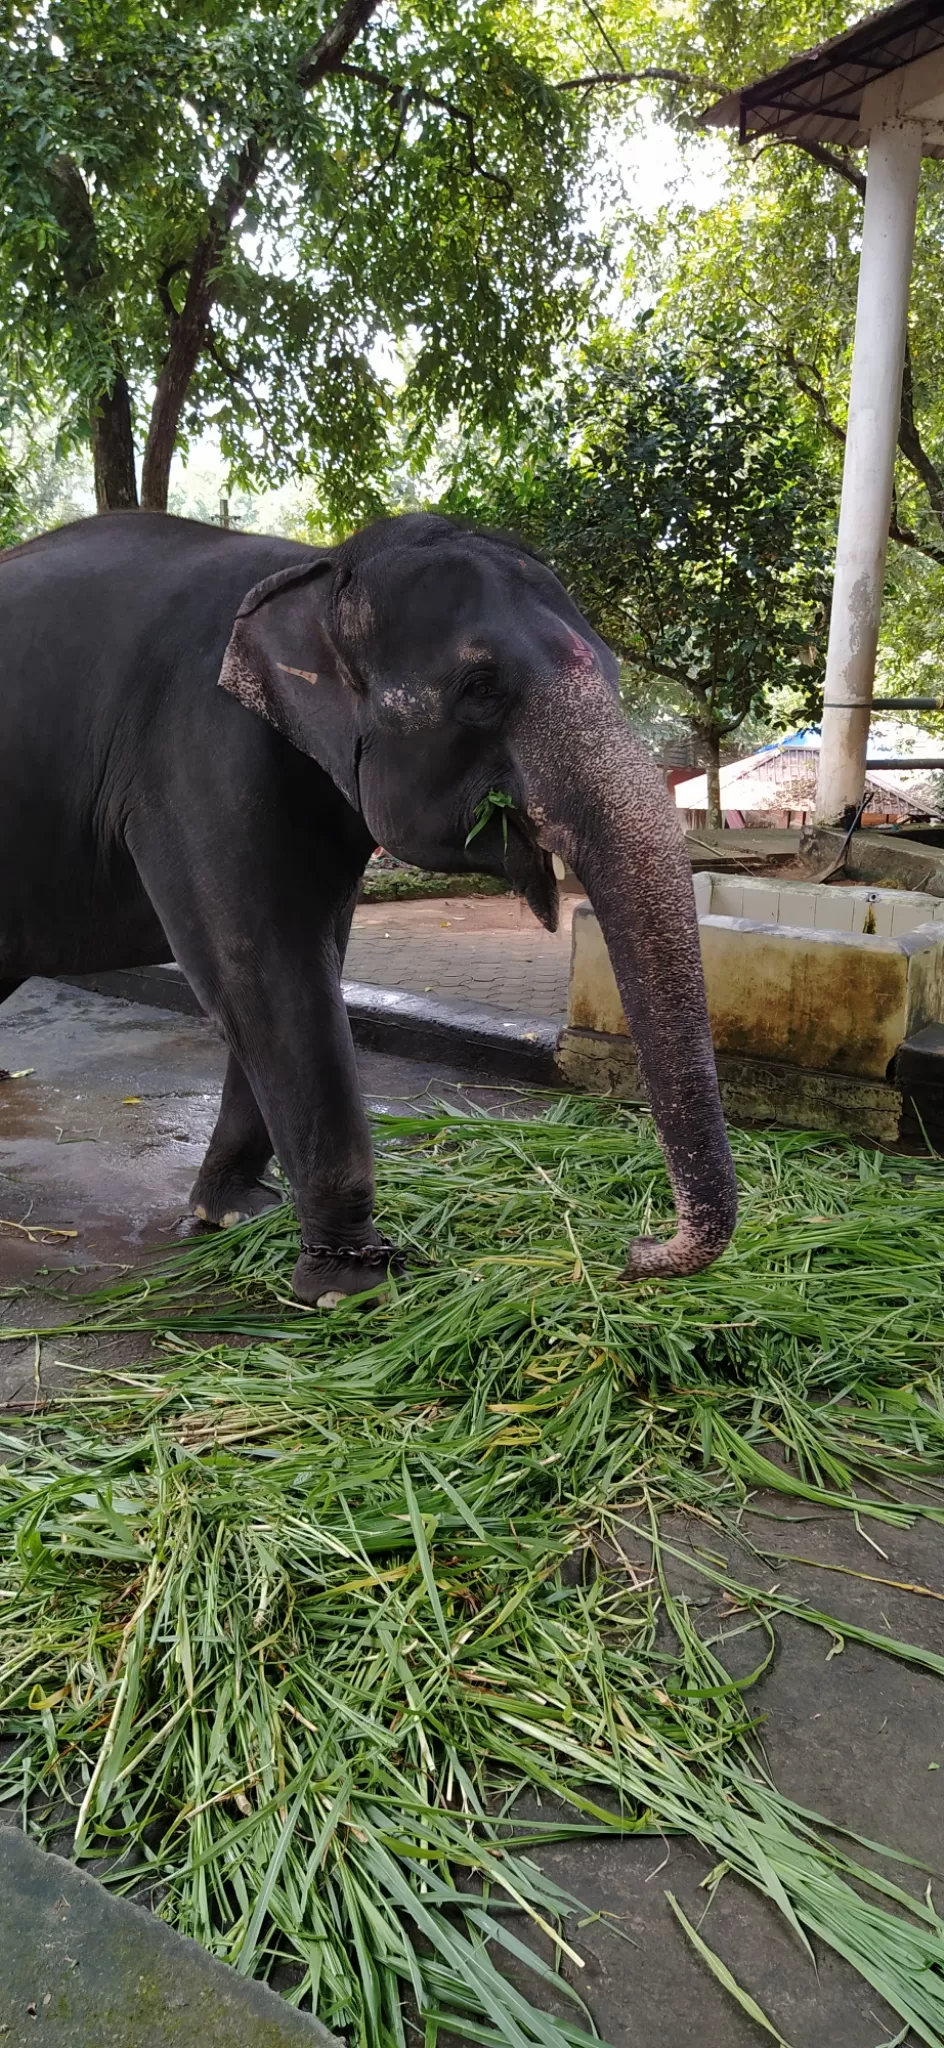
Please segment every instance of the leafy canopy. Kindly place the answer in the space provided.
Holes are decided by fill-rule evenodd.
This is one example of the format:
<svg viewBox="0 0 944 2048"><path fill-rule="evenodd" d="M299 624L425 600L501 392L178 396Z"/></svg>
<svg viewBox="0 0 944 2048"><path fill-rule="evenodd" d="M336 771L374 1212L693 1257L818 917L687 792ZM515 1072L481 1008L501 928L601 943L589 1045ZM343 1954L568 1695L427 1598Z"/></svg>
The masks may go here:
<svg viewBox="0 0 944 2048"><path fill-rule="evenodd" d="M658 306L659 323L683 341L710 308L729 325L749 321L754 340L793 381L824 467L832 469L837 504L844 443L868 154L814 141L766 139L741 149L730 132L721 196L707 208L694 205L685 191L653 221L636 211L628 219L627 295L632 302ZM909 312L909 338L880 657L882 680L896 689L941 687L944 656L944 362L942 358L941 267L944 250L944 164L928 159L922 172ZM668 9L647 8L643 0L613 0L595 11L599 31L589 68L624 67L621 84L606 88L632 118L656 112L689 137L690 161L698 165L697 118L720 93L749 82L847 27L862 16L861 0L770 0L764 4L684 0ZM711 142L712 164L722 146L716 133Z"/></svg>
<svg viewBox="0 0 944 2048"><path fill-rule="evenodd" d="M578 94L559 95L546 83L559 61L551 17L508 0L397 0L371 14L336 67L307 87L304 53L331 29L331 14L302 0L177 0L12 0L0 78L0 333L8 405L31 409L61 397L75 438L87 433L89 411L121 370L131 386L139 440L152 393L184 317L195 260L211 221L217 237L197 361L181 403L178 446L207 421L216 427L236 484L314 468L338 516L373 510L391 392L374 354L379 339L413 340L407 404L419 428L453 406L462 417L499 421L513 403L521 366L547 367L551 345L577 320L591 249L578 219L589 114Z"/></svg>
<svg viewBox="0 0 944 2048"><path fill-rule="evenodd" d="M541 548L600 633L626 663L682 693L695 732L714 748L751 713L763 712L770 689L790 684L813 696L824 667L830 566L830 484L790 387L753 349L749 337L710 328L686 344L643 323L629 336L604 328L585 349L560 390L542 401L528 443L505 463L480 446L476 468L467 460L448 501L457 510L517 527Z"/></svg>

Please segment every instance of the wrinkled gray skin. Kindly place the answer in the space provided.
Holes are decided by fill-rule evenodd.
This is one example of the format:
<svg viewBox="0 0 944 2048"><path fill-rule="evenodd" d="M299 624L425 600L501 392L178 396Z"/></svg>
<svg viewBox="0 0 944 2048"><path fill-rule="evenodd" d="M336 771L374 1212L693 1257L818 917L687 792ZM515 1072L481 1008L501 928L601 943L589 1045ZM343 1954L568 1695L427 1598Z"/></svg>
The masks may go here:
<svg viewBox="0 0 944 2048"><path fill-rule="evenodd" d="M710 1263L728 1242L737 1210L734 1174L724 1129L708 1023L690 869L665 783L645 749L632 737L619 707L617 664L547 568L506 541L459 532L440 519L409 518L381 523L347 545L329 604L320 578L289 599L261 603L235 630L221 682L323 761L363 815L374 839L405 860L443 871L470 866L507 870L549 930L557 925L557 894L549 855L559 854L582 880L601 924L647 1085L676 1200L677 1232L668 1241L640 1240L630 1248L626 1277L685 1274ZM477 803L494 786L513 796L518 814L506 853L499 819L464 850ZM319 730L319 700L332 691L345 764ZM281 676L303 669L289 707ZM353 732L358 762L349 769Z"/></svg>
<svg viewBox="0 0 944 2048"><path fill-rule="evenodd" d="M272 1198L261 1177L275 1149L291 1181L303 1237L294 1289L308 1304L375 1287L387 1264L372 1220L374 1167L339 982L359 877L375 843L427 869L505 873L550 930L558 918L552 852L578 874L599 917L641 1064L676 1200L676 1234L630 1246L627 1278L693 1273L719 1255L734 1228L736 1195L709 1034L691 877L672 803L653 761L630 733L619 707L616 663L548 569L512 542L421 515L380 522L331 551L214 530L156 515L122 514L85 522L0 557L0 631L6 651L0 722L0 996L22 976L177 957L231 1048L219 1121L192 1197L196 1213L217 1224L254 1211ZM506 846L498 817L466 847L478 807L491 788L514 800Z"/></svg>

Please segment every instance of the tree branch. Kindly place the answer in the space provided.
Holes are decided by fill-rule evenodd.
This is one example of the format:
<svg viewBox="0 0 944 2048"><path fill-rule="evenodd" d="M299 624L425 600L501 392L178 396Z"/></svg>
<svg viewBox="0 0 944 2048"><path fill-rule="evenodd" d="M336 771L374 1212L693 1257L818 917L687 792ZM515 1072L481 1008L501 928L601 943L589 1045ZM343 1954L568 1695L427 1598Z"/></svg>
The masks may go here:
<svg viewBox="0 0 944 2048"><path fill-rule="evenodd" d="M301 90L307 93L326 75L341 71L346 53L376 11L381 0L346 0L337 16L314 45L297 60L296 77ZM234 170L222 180L210 205L211 227L205 241L219 240L219 253L236 217L257 181L274 140L270 133L260 129L247 138L237 159Z"/></svg>
<svg viewBox="0 0 944 2048"><path fill-rule="evenodd" d="M924 448L915 420L913 366L910 343L910 338L906 338L898 444L903 454L923 483L935 518L944 533L944 478Z"/></svg>
<svg viewBox="0 0 944 2048"><path fill-rule="evenodd" d="M582 0L584 9L597 31L606 47L619 66L622 61L620 52L613 40L605 24L591 0Z"/></svg>
<svg viewBox="0 0 944 2048"><path fill-rule="evenodd" d="M797 387L813 404L823 425L832 438L844 446L846 438L845 430L831 414L825 392L815 370L800 364L791 345L787 345L780 352L780 360L787 369Z"/></svg>
<svg viewBox="0 0 944 2048"><path fill-rule="evenodd" d="M68 294L79 306L88 293L97 324L105 329L112 368L110 380L94 396L88 409L97 507L99 511L137 506L137 496L131 398L124 371L114 305L101 302L100 290L105 274L94 211L84 177L75 161L64 153L54 158L49 167L51 208L63 239L58 254Z"/></svg>
<svg viewBox="0 0 944 2048"><path fill-rule="evenodd" d="M554 89L561 92L578 90L600 86L624 86L639 83L670 83L682 88L696 88L710 94L721 97L726 90L707 78L661 67L650 67L638 71L620 70L599 71L571 79L556 82Z"/></svg>
<svg viewBox="0 0 944 2048"><path fill-rule="evenodd" d="M230 382L247 396L255 412L266 453L271 457L273 450L272 438L261 402L249 378L229 363L223 350L219 335L210 327L206 340L207 353Z"/></svg>
<svg viewBox="0 0 944 2048"><path fill-rule="evenodd" d="M188 269L185 259L177 259L168 264L157 279L157 290L169 329L179 317L179 315L170 295L169 287L173 277Z"/></svg>
<svg viewBox="0 0 944 2048"><path fill-rule="evenodd" d="M335 20L322 34L318 41L299 61L296 78L303 91L307 91L329 73L336 71L351 45L376 12L380 0L346 0Z"/></svg>
<svg viewBox="0 0 944 2048"><path fill-rule="evenodd" d="M914 416L913 370L909 340L906 346L898 443L899 449L924 486L932 512L944 532L944 478L924 449ZM815 371L800 364L792 348L788 346L780 352L780 358L800 391L809 399L830 436L844 447L847 432L831 414L824 391ZM944 545L921 538L914 529L902 526L898 519L897 500L893 499L888 535L901 545L922 553L935 563L944 564Z"/></svg>
<svg viewBox="0 0 944 2048"><path fill-rule="evenodd" d="M96 221L85 181L76 163L66 153L54 157L49 167L51 209L63 236L60 259L68 291L76 297L101 279L104 269L99 247Z"/></svg>
<svg viewBox="0 0 944 2048"><path fill-rule="evenodd" d="M697 695L703 693L703 685L701 680L634 650L622 649L622 659L628 664L642 667L648 672L658 675Z"/></svg>
<svg viewBox="0 0 944 2048"><path fill-rule="evenodd" d="M142 504L153 509L165 509L171 461L179 419L196 365L207 338L209 317L214 298L214 281L234 222L256 183L276 139L270 130L258 129L247 136L232 171L222 178L209 207L209 226L193 248L184 306L173 325L170 344L157 383L142 471ZM329 74L337 71L352 44L376 11L380 0L346 0L317 42L298 59L295 78L304 93Z"/></svg>
<svg viewBox="0 0 944 2048"><path fill-rule="evenodd" d="M400 124L397 136L398 145L409 102L421 102L441 109L464 128L471 171L479 176L500 186L510 202L514 199L514 190L510 182L503 174L492 171L482 163L477 153L473 117L463 108L445 97L415 85L398 82L389 75L370 67L343 63L336 67L338 75L357 79L386 93L400 107ZM394 148L383 161L388 161L396 152Z"/></svg>
<svg viewBox="0 0 944 2048"><path fill-rule="evenodd" d="M768 148L793 147L805 153L822 167L831 171L842 178L856 190L860 197L864 199L866 191L866 176L852 161L815 140L789 136L785 136L767 144L755 153L754 161Z"/></svg>
<svg viewBox="0 0 944 2048"><path fill-rule="evenodd" d="M940 545L923 539L912 529L901 527L894 515L889 524L889 536L901 545L920 553L940 566L944 566L944 544Z"/></svg>

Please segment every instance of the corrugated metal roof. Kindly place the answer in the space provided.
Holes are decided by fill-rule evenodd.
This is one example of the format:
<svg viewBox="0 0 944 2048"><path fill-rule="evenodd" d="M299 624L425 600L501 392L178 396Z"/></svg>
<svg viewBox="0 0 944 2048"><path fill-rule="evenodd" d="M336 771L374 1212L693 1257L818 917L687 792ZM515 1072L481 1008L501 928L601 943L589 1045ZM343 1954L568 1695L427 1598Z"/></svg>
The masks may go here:
<svg viewBox="0 0 944 2048"><path fill-rule="evenodd" d="M879 79L944 46L944 0L899 0L899 4L866 17L839 35L807 51L773 73L725 96L701 117L707 126L738 126L741 143L758 136L780 133L802 139L836 143L851 147L864 146L869 137L859 124L864 89ZM944 143L928 138L926 154L944 155Z"/></svg>
<svg viewBox="0 0 944 2048"><path fill-rule="evenodd" d="M790 810L811 810L815 807L819 752L821 741L819 726L811 725L800 728L719 771L723 809L750 812ZM941 805L934 785L908 775L870 768L866 775L866 790L894 799L894 806L903 816L941 815ZM908 742L915 737L926 742L928 735L897 721L877 722L869 745L873 754L884 751L893 756L908 751ZM690 811L707 810L707 776L702 774L677 783L673 793L678 808Z"/></svg>

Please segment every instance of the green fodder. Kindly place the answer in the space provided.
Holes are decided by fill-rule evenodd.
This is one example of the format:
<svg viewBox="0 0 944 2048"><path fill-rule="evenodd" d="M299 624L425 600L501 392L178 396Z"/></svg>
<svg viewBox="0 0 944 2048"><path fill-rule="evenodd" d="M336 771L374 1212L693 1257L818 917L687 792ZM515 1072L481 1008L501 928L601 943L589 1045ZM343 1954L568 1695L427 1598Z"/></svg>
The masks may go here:
<svg viewBox="0 0 944 2048"><path fill-rule="evenodd" d="M687 1832L779 1907L802 1940L824 1940L852 1963L924 2042L944 2044L944 1930L930 1902L913 1899L775 1791L753 1745L748 1688L724 1670L669 1581L670 1513L688 1508L722 1526L760 1485L891 1523L944 1518L944 1178L935 1162L904 1162L807 1135L734 1135L743 1211L734 1244L711 1272L669 1285L620 1286L626 1241L667 1214L665 1173L648 1118L605 1105L563 1101L536 1121L456 1115L377 1120L380 1221L429 1257L377 1307L325 1316L298 1311L288 1292L297 1234L288 1208L190 1247L159 1272L112 1289L94 1308L94 1326L158 1332L162 1361L79 1395L66 1412L7 1435L0 1489L0 1713L10 1744L0 1783L38 1833L71 1826L76 1848L120 1888L150 1888L164 1915L241 1970L266 1976L291 1963L295 1998L365 2048L405 2042L404 2006L421 2015L428 2048L448 2026L466 2040L556 2047L590 2038L569 1901L541 1871L534 1846L575 1832ZM829 1616L740 1584L723 1568L699 1566L769 1628L778 1608L840 1633ZM548 1977L573 2019L549 2018L525 1992L529 1971ZM874 1646L944 1676L933 1653L859 1631ZM652 1560L642 1578L623 1566L626 1524Z"/></svg>

